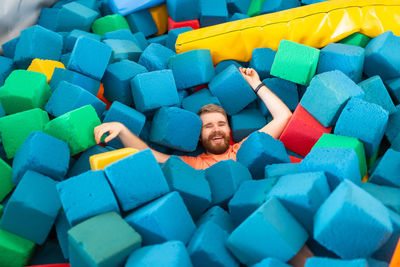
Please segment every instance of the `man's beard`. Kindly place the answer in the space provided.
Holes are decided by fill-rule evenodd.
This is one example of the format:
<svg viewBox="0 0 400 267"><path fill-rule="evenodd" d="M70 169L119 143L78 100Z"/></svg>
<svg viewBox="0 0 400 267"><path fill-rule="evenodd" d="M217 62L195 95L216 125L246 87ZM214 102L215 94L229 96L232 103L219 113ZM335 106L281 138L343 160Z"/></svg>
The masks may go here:
<svg viewBox="0 0 400 267"><path fill-rule="evenodd" d="M202 144L205 150L210 153L215 154L222 154L226 152L228 150L229 146L229 136L222 132L216 132L212 134L206 139L202 140ZM221 143L215 144L212 142L212 138L216 137L214 136L222 136L223 138L223 142Z"/></svg>

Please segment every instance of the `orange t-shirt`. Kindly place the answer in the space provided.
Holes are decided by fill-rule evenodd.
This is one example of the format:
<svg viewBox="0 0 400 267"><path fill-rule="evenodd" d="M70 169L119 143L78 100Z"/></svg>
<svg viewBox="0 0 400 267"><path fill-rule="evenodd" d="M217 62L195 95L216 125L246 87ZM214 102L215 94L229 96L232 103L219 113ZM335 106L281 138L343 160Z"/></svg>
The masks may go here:
<svg viewBox="0 0 400 267"><path fill-rule="evenodd" d="M215 154L209 154L203 153L198 156L194 157L190 156L180 156L180 157L183 161L191 166L196 169L205 169L220 161L232 159L236 161L236 156L237 152L242 144L246 138L240 142L229 146L228 150L225 153L217 155Z"/></svg>

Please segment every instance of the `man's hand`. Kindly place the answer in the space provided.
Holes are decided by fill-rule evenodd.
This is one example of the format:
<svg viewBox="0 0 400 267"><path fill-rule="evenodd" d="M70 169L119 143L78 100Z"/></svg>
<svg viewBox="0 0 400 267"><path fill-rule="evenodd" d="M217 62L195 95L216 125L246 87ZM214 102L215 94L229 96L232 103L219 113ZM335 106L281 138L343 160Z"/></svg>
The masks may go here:
<svg viewBox="0 0 400 267"><path fill-rule="evenodd" d="M254 69L250 68L245 68L239 67L239 70L242 75L252 88L254 90L261 82L258 74Z"/></svg>
<svg viewBox="0 0 400 267"><path fill-rule="evenodd" d="M104 123L94 128L94 132L95 138L96 143L99 144L101 141L102 136L106 133L110 133L109 134L104 140L106 143L110 141L116 137L125 129L124 125L118 122L110 122L108 123Z"/></svg>

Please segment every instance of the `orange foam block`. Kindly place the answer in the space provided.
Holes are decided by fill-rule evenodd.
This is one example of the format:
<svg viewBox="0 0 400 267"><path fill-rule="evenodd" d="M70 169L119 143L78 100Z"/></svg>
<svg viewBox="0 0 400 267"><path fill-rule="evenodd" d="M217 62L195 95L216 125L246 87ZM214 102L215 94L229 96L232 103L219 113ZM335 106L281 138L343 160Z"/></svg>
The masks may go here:
<svg viewBox="0 0 400 267"><path fill-rule="evenodd" d="M104 94L104 89L103 84L101 84L99 90L97 94L97 98L102 101L102 102L106 104L106 109L107 111L110 107L112 103L113 102L111 102L105 98L103 94Z"/></svg>
<svg viewBox="0 0 400 267"><path fill-rule="evenodd" d="M51 79L55 68L60 68L65 69L65 67L63 63L57 61L51 60L45 60L37 58L35 58L31 63L27 70L29 71L33 71L45 74L47 78L47 82L48 84Z"/></svg>
<svg viewBox="0 0 400 267"><path fill-rule="evenodd" d="M290 120L279 139L283 143L285 147L298 154L304 157L309 153L311 149L318 140L322 135L324 133L330 133L332 128L333 127L325 127L321 124L313 117L299 104L296 108Z"/></svg>
<svg viewBox="0 0 400 267"><path fill-rule="evenodd" d="M390 263L389 267L400 267L400 238L398 242L392 258Z"/></svg>
<svg viewBox="0 0 400 267"><path fill-rule="evenodd" d="M179 22L175 22L171 17L168 17L168 30L170 30L178 28L186 27L190 27L195 30L200 28L199 21L197 20L191 20Z"/></svg>
<svg viewBox="0 0 400 267"><path fill-rule="evenodd" d="M119 149L103 153L97 154L90 156L89 161L91 168L92 171L97 170L104 169L104 168L112 163L139 151L138 149L130 148L122 148L124 149Z"/></svg>
<svg viewBox="0 0 400 267"><path fill-rule="evenodd" d="M155 35L156 36L162 35L166 33L168 28L168 17L169 17L167 9L166 4L163 4L149 9L155 23L157 27L158 31Z"/></svg>

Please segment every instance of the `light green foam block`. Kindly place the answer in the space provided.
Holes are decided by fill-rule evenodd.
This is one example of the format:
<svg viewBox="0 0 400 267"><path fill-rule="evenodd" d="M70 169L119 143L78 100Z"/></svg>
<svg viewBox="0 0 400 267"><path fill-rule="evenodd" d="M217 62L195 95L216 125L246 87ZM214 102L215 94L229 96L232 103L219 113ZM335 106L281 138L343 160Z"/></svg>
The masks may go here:
<svg viewBox="0 0 400 267"><path fill-rule="evenodd" d="M368 43L371 39L371 38L367 36L360 33L354 33L339 41L339 43L347 44L362 47L364 48Z"/></svg>
<svg viewBox="0 0 400 267"><path fill-rule="evenodd" d="M259 15L260 13L260 11L264 4L265 0L252 0L249 6L247 13L250 17Z"/></svg>
<svg viewBox="0 0 400 267"><path fill-rule="evenodd" d="M21 112L20 112L0 118L0 133L7 158L9 159L13 158L16 153L23 142L32 132L37 131L42 131L45 125L49 122L49 118L47 112L38 108L36 108Z"/></svg>
<svg viewBox="0 0 400 267"><path fill-rule="evenodd" d="M0 100L6 114L12 114L35 108L39 108L43 109L51 95L51 91L47 81L47 77L42 73L24 70L14 70L8 77L2 87L0 87Z"/></svg>
<svg viewBox="0 0 400 267"><path fill-rule="evenodd" d="M14 187L13 183L12 182L12 170L11 168L4 160L0 159L0 202L3 201L6 196L11 192Z"/></svg>
<svg viewBox="0 0 400 267"><path fill-rule="evenodd" d="M93 217L75 226L68 231L68 237L71 265L82 266L122 266L126 259L133 251L141 246L142 238L120 215L115 212L108 212Z"/></svg>
<svg viewBox="0 0 400 267"><path fill-rule="evenodd" d="M275 57L272 65L270 74L277 77L300 84L304 85L308 85L315 74L319 58L320 50L315 48L290 41L286 40L282 40L279 45L278 50Z"/></svg>
<svg viewBox="0 0 400 267"><path fill-rule="evenodd" d="M71 156L77 154L95 145L96 145L93 132L95 127L101 124L101 122L94 108L90 105L87 105L69 112L62 115L54 119L45 125L44 132L68 143L71 152Z"/></svg>
<svg viewBox="0 0 400 267"><path fill-rule="evenodd" d="M348 148L353 149L356 153L358 158L361 177L364 177L367 173L367 165L364 147L362 142L357 139L357 138L325 133L320 138L315 144L312 148L313 149L317 147L329 147Z"/></svg>
<svg viewBox="0 0 400 267"><path fill-rule="evenodd" d="M34 250L35 243L29 240L8 232L0 228L0 266L7 267L14 267L25 266L27 263Z"/></svg>
<svg viewBox="0 0 400 267"><path fill-rule="evenodd" d="M92 29L93 33L94 33L104 37L105 33L123 29L130 29L129 25L126 19L122 16L118 14L113 14L115 15L108 15L101 18L95 20L92 25Z"/></svg>

